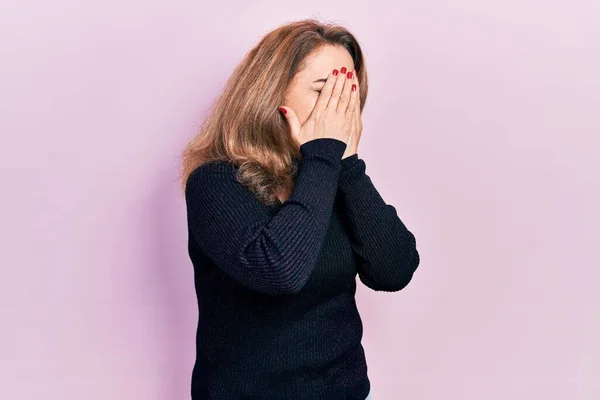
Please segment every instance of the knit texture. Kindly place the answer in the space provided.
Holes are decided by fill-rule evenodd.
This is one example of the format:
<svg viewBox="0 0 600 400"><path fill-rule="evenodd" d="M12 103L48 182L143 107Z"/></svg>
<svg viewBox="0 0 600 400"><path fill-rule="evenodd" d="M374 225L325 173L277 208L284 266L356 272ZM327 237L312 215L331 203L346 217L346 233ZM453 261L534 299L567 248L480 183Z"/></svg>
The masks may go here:
<svg viewBox="0 0 600 400"><path fill-rule="evenodd" d="M347 144L334 138L318 138L303 144L293 192L285 202L266 206L236 180L236 167L231 163L220 161L203 164L192 173L187 181L186 196L189 237L189 254L193 264L199 315L196 344L196 360L192 374L191 394L193 400L283 399L364 400L371 389L362 342L363 326L355 301L356 275L366 286L378 291L399 291L407 285L420 262L414 236L400 220L394 207L385 203L366 173L365 162L356 154L341 160Z"/></svg>

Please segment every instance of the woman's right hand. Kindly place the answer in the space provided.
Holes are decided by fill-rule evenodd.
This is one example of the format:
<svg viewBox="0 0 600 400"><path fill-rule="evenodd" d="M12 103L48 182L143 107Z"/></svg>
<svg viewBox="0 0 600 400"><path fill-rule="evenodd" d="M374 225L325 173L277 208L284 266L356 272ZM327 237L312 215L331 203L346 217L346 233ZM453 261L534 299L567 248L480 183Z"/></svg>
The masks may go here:
<svg viewBox="0 0 600 400"><path fill-rule="evenodd" d="M333 138L348 144L358 96L355 83L356 76L354 71L342 75L335 68L329 75L324 85L312 111L305 123L301 125L295 112L290 107L279 107L290 125L292 136L299 147L311 140L322 138Z"/></svg>

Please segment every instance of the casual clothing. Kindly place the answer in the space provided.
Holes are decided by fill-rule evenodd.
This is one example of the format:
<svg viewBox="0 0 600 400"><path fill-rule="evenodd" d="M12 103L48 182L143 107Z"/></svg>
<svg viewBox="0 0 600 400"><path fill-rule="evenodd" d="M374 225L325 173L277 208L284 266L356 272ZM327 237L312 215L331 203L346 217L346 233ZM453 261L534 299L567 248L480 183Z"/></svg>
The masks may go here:
<svg viewBox="0 0 600 400"><path fill-rule="evenodd" d="M288 399L364 400L370 391L365 355L361 342L363 327L355 301L356 275L366 286L379 291L399 291L407 285L420 261L414 236L400 220L394 207L385 203L367 175L364 161L355 154L341 160L347 144L334 138L318 138L303 144L294 189L289 200L267 207L235 179L237 167L227 162L211 162L200 166L189 176L186 191L190 257L193 263L199 312L196 346L196 360L192 375L192 400Z"/></svg>

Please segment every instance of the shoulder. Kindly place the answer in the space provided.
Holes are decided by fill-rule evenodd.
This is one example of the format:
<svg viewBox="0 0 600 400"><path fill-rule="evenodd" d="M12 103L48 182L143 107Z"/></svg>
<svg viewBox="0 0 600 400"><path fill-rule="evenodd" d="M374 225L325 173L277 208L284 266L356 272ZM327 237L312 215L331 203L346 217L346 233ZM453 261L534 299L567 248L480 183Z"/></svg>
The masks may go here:
<svg viewBox="0 0 600 400"><path fill-rule="evenodd" d="M235 176L236 169L235 165L228 161L220 160L216 161L212 161L202 164L194 169L187 178L186 184L186 188L192 184L198 184L204 182L211 181L228 180Z"/></svg>
<svg viewBox="0 0 600 400"><path fill-rule="evenodd" d="M216 198L221 199L225 196L230 196L233 200L246 195L246 190L238 180L237 175L237 168L233 163L223 160L206 162L193 170L187 179L185 189L185 196L188 201L195 201L201 199L205 200L209 197L212 201Z"/></svg>
<svg viewBox="0 0 600 400"><path fill-rule="evenodd" d="M194 214L203 213L226 213L243 205L250 206L253 211L258 202L253 193L238 180L237 173L237 168L234 164L227 161L211 161L200 166L193 170L186 182L185 193L185 200L189 210L192 209Z"/></svg>

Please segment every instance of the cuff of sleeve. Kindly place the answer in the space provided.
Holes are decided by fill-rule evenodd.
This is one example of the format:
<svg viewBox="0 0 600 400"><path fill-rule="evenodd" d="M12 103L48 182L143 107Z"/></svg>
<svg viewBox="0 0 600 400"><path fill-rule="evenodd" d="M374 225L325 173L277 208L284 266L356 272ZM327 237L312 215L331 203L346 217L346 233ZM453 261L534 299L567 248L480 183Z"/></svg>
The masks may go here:
<svg viewBox="0 0 600 400"><path fill-rule="evenodd" d="M341 167L342 171L344 171L352 167L359 159L357 153L354 153L354 154L341 160Z"/></svg>
<svg viewBox="0 0 600 400"><path fill-rule="evenodd" d="M339 161L343 155L347 146L346 143L340 140L332 138L317 138L309 141L305 143L300 147L300 151L303 156L311 156L315 155L328 156L338 156L335 158Z"/></svg>
<svg viewBox="0 0 600 400"><path fill-rule="evenodd" d="M338 181L338 186L342 191L346 191L351 190L354 185L361 180L361 178L365 176L366 170L366 165L364 160L360 159L357 154L355 154L342 160L342 169Z"/></svg>

